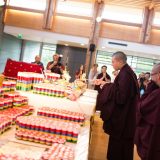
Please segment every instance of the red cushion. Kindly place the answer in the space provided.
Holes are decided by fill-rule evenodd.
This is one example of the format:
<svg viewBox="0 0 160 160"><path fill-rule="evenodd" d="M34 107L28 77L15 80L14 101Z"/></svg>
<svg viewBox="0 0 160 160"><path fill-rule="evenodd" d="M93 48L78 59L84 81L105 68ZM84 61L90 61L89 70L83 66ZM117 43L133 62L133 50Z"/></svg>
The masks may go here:
<svg viewBox="0 0 160 160"><path fill-rule="evenodd" d="M4 72L3 74L7 77L17 78L18 71L19 72L31 72L42 73L42 67L36 64L27 63L25 62L21 62L9 59L8 59L6 63L5 70L4 68Z"/></svg>

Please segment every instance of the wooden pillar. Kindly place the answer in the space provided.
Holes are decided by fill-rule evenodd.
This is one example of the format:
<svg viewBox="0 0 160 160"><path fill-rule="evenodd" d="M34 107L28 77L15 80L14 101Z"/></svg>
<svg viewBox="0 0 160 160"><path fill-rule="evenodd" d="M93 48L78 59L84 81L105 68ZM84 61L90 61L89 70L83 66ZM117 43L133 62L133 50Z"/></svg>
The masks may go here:
<svg viewBox="0 0 160 160"><path fill-rule="evenodd" d="M45 11L44 16L43 28L46 29L51 30L52 29L54 14L55 16L55 12L57 0L46 0L46 7Z"/></svg>
<svg viewBox="0 0 160 160"><path fill-rule="evenodd" d="M91 66L92 66L95 61L96 55L96 47L95 48L95 49L92 53L90 50L90 45L92 44L96 44L94 45L97 46L99 38L99 34L101 22L97 22L96 19L97 17L101 17L102 12L104 7L104 3L105 2L96 0L94 4L94 9L92 21L92 25L91 32L90 34L88 47L86 57L86 69L87 75L89 71Z"/></svg>
<svg viewBox="0 0 160 160"><path fill-rule="evenodd" d="M145 39L145 35L146 33L147 27L149 16L149 7L145 7L144 10L144 17L141 29L140 34L139 41L140 43L144 43Z"/></svg>
<svg viewBox="0 0 160 160"><path fill-rule="evenodd" d="M146 32L145 39L145 43L148 43L150 39L152 28L153 21L154 15L155 11L154 13L154 8L152 8L151 10L150 8L148 22Z"/></svg>

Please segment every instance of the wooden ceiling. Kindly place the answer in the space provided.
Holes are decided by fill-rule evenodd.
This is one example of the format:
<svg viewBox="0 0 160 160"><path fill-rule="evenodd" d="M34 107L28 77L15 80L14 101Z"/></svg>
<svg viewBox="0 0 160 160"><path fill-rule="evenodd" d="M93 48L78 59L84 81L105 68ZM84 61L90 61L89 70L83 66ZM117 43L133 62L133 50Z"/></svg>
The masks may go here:
<svg viewBox="0 0 160 160"><path fill-rule="evenodd" d="M105 0L105 2L106 4L115 5L127 6L130 7L143 8L147 6L158 8L160 7L160 0Z"/></svg>
<svg viewBox="0 0 160 160"><path fill-rule="evenodd" d="M116 5L130 7L139 8L143 8L147 6L151 7L151 8L155 7L154 8L159 10L160 12L160 0L75 0L80 2L84 1L82 2L92 3L90 2L94 3L94 1L104 1L106 5L107 4L112 5ZM61 1L76 1L74 0L58 0Z"/></svg>

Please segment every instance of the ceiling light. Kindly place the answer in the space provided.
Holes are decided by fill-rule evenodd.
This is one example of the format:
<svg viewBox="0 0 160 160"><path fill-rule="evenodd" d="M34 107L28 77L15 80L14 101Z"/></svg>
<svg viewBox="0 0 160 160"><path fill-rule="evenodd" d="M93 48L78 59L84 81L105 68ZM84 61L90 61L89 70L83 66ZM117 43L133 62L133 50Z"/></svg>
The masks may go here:
<svg viewBox="0 0 160 160"><path fill-rule="evenodd" d="M96 19L96 20L98 23L101 22L102 19L103 18L98 16Z"/></svg>
<svg viewBox="0 0 160 160"><path fill-rule="evenodd" d="M84 46L86 44L81 43L81 46Z"/></svg>
<svg viewBox="0 0 160 160"><path fill-rule="evenodd" d="M65 46L70 46L67 44L65 44Z"/></svg>
<svg viewBox="0 0 160 160"><path fill-rule="evenodd" d="M105 49L105 46L102 46L102 49Z"/></svg>

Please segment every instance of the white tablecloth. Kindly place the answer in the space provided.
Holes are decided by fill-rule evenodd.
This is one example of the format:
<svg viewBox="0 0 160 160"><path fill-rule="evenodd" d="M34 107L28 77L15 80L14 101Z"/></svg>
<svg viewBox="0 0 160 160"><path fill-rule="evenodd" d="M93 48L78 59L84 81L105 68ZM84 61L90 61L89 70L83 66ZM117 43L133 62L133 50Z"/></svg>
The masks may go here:
<svg viewBox="0 0 160 160"><path fill-rule="evenodd" d="M63 109L75 112L84 113L89 116L92 116L94 113L95 112L96 98L84 96L82 96L76 101L72 101L66 98L60 98L45 96L46 95L35 94L31 92L25 92L19 91L21 95L28 97L29 101L29 105L32 105L37 108L40 107L44 106L48 107L52 107L56 108Z"/></svg>
<svg viewBox="0 0 160 160"><path fill-rule="evenodd" d="M78 142L76 144L67 142L66 145L73 147L73 148L75 151L75 156L74 160L88 160L89 141L90 127L90 123L88 120L86 126L82 127L80 133L78 137ZM39 143L29 142L30 141L17 140L15 137L15 125L14 127L13 125L11 130L9 130L0 136L0 147L4 146L7 145L8 142L13 142L19 144L23 144L31 148L33 146L41 148L39 149L45 148L49 148L49 146L40 144ZM12 149L13 149L15 153L18 152L19 148L18 147L17 149L15 145L14 150L12 145ZM4 151L0 148L0 152L5 153L6 153L6 152L1 152ZM7 154L13 154L9 152L9 150L8 149ZM22 149L22 153L24 148L24 147L19 149ZM21 154L23 155L23 153ZM34 156L33 158L35 158Z"/></svg>

